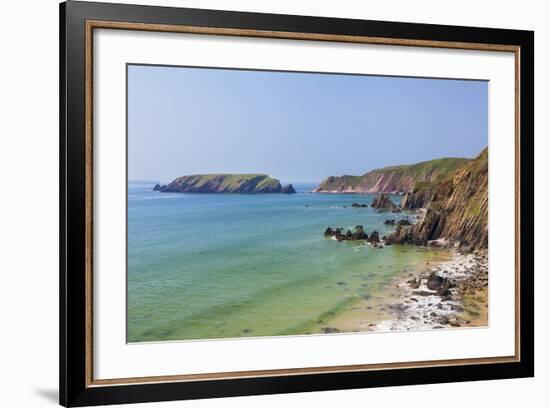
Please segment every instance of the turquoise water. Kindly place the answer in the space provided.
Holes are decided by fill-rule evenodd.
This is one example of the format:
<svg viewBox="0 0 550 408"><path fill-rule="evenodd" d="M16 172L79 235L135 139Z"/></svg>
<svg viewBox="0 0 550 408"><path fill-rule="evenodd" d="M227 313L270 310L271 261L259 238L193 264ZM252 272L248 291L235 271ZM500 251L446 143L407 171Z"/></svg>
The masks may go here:
<svg viewBox="0 0 550 408"><path fill-rule="evenodd" d="M352 202L371 203L373 195L327 194L310 194L312 185L297 185L298 194L291 195L277 194L239 195L152 193L150 184L128 184L128 342L306 334L320 317L336 313L344 305L362 296L368 296L405 269L411 269L427 256L427 249L393 246L378 250L364 243L336 241L322 237L327 226L350 228L361 224L368 233L377 230L381 236L393 231L382 222L389 218L401 218L404 214L379 213L371 208L350 208Z"/></svg>

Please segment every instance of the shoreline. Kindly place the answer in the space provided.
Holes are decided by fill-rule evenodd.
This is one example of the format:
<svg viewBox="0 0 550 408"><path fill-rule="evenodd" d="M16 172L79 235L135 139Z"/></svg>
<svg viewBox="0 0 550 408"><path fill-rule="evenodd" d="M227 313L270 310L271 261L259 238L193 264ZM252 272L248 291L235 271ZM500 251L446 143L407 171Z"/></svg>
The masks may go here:
<svg viewBox="0 0 550 408"><path fill-rule="evenodd" d="M372 332L404 331L468 327L481 327L488 326L488 275L487 250L482 250L466 254L459 253L455 248L448 250L441 250L439 259L434 262L424 262L412 271L408 270L395 277L382 289L367 299L359 298L347 309L323 323L322 327L316 327L316 333ZM433 273L443 279L450 281L450 288L443 290L434 290L427 288L428 280Z"/></svg>

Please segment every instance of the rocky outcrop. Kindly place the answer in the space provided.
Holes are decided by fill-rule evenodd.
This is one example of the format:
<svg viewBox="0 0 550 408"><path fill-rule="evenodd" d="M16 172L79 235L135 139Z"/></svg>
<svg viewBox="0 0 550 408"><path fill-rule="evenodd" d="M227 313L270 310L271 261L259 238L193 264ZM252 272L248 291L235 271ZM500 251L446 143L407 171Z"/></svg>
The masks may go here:
<svg viewBox="0 0 550 408"><path fill-rule="evenodd" d="M415 209L425 208L431 201L435 192L434 189L435 185L431 185L428 183L419 183L415 187L412 192L407 193L402 196L400 204L401 208L410 210Z"/></svg>
<svg viewBox="0 0 550 408"><path fill-rule="evenodd" d="M424 216L415 224L409 227L398 226L393 234L387 237L389 243L408 243L420 245L425 245L430 241L443 239L453 245L458 245L463 251L471 251L475 249L487 248L488 244L488 151L486 148L477 158L469 162L448 176L430 183L424 183L415 187L413 192L403 197L403 206L407 209L425 207Z"/></svg>
<svg viewBox="0 0 550 408"><path fill-rule="evenodd" d="M416 164L396 166L373 170L361 176L346 175L340 176L331 176L324 180L314 191L320 193L403 193L412 192L415 186L419 182L432 182L439 178L447 175L465 164L470 159L456 158L444 158L440 159L422 162Z"/></svg>
<svg viewBox="0 0 550 408"><path fill-rule="evenodd" d="M209 193L224 194L231 193L246 194L269 193L283 193L290 194L296 192L291 184L283 187L278 180L262 174L207 174L205 175L192 175L179 177L170 183L165 185L156 184L152 190L160 192L193 193Z"/></svg>
<svg viewBox="0 0 550 408"><path fill-rule="evenodd" d="M286 194L292 194L296 193L296 191L291 183L287 185L282 187L280 192Z"/></svg>
<svg viewBox="0 0 550 408"><path fill-rule="evenodd" d="M381 194L379 195L373 199L373 201L371 205L373 208L382 209L390 211L396 209L397 205L393 203L387 194Z"/></svg>
<svg viewBox="0 0 550 408"><path fill-rule="evenodd" d="M433 271L428 277L426 285L428 289L436 291L439 296L445 296L449 294L449 290L454 284L450 279L442 277L438 275Z"/></svg>
<svg viewBox="0 0 550 408"><path fill-rule="evenodd" d="M373 231L368 239L369 242L374 243L379 243L380 241L379 233L377 231Z"/></svg>
<svg viewBox="0 0 550 408"><path fill-rule="evenodd" d="M324 233L324 236L328 238L333 238L339 241L347 240L352 241L368 240L369 238L363 229L363 225L357 225L353 231L348 229L344 234L342 228L337 228L333 229L330 227L327 228Z"/></svg>

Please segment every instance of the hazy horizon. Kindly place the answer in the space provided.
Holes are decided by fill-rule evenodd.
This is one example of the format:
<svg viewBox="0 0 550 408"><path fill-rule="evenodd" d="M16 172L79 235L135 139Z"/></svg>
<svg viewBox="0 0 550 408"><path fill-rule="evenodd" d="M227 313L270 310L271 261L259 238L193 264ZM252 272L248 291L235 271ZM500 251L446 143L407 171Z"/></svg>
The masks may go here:
<svg viewBox="0 0 550 408"><path fill-rule="evenodd" d="M128 181L139 180L168 182L182 175L222 173L257 173L266 174L283 182L319 183L328 176L361 175L374 169L447 157L476 157L488 144L488 81L430 79L338 74L306 73L128 65Z"/></svg>

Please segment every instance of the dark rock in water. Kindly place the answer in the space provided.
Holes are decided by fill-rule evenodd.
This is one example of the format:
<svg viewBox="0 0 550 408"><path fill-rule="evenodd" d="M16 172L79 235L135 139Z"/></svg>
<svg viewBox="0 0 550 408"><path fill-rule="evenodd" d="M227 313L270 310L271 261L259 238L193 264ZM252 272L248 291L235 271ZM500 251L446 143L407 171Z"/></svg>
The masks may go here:
<svg viewBox="0 0 550 408"><path fill-rule="evenodd" d="M161 186L160 184L156 184L153 189L153 191L160 191L161 187Z"/></svg>
<svg viewBox="0 0 550 408"><path fill-rule="evenodd" d="M293 186L292 184L288 184L288 185L281 187L281 191L279 192L286 194L292 194L296 193L296 191Z"/></svg>
<svg viewBox="0 0 550 408"><path fill-rule="evenodd" d="M324 237L334 237L338 241L348 240L351 241L367 240L368 236L363 229L363 225L357 225L353 231L347 230L344 235L341 228L332 229L331 227L327 227L324 233Z"/></svg>
<svg viewBox="0 0 550 408"><path fill-rule="evenodd" d="M321 327L321 331L323 334L340 333L340 330L336 328L330 327L323 327L322 329Z"/></svg>
<svg viewBox="0 0 550 408"><path fill-rule="evenodd" d="M371 205L374 208L386 210L392 210L398 207L391 201L391 200L387 194L380 194L374 199Z"/></svg>
<svg viewBox="0 0 550 408"><path fill-rule="evenodd" d="M365 208L369 206L366 204L359 203L353 202L355 203L352 203L351 207L356 208Z"/></svg>
<svg viewBox="0 0 550 408"><path fill-rule="evenodd" d="M400 213L402 210L400 208L396 207L392 209L391 212L394 213Z"/></svg>
<svg viewBox="0 0 550 408"><path fill-rule="evenodd" d="M380 242L379 233L377 231L373 231L370 236L369 238L369 242L373 243L377 243Z"/></svg>
<svg viewBox="0 0 550 408"><path fill-rule="evenodd" d="M385 220L384 223L386 225L395 225L395 220L393 219L387 219L389 220Z"/></svg>
<svg viewBox="0 0 550 408"><path fill-rule="evenodd" d="M358 240L367 240L368 238L368 236L364 231L362 226L356 226L354 233L352 235L351 240L357 241Z"/></svg>
<svg viewBox="0 0 550 408"><path fill-rule="evenodd" d="M398 221L397 224L398 225L405 226L409 226L413 224L409 221L411 220L406 219L402 219Z"/></svg>

